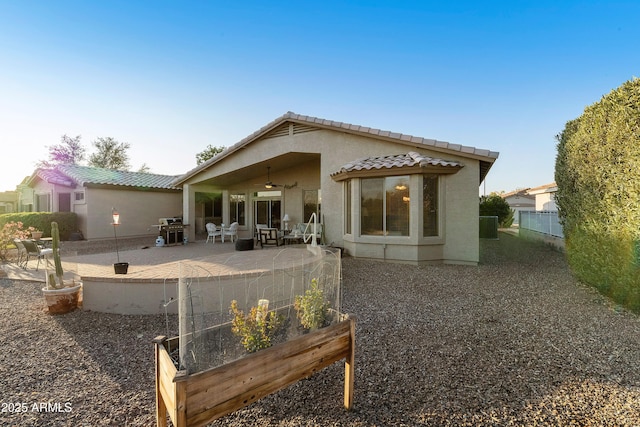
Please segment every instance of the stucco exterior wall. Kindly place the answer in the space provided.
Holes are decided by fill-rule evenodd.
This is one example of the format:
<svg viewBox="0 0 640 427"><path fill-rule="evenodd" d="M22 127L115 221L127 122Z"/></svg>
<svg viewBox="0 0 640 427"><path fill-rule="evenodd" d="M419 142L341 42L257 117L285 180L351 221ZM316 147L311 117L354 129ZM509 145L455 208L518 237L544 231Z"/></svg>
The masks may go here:
<svg viewBox="0 0 640 427"><path fill-rule="evenodd" d="M149 191L116 189L88 188L85 195L87 210L85 239L98 239L113 238L114 231L112 225L112 208L116 209L120 215L120 224L117 229L118 237L158 236L157 228L151 226L158 224L158 219L162 217L177 217L182 215L182 192Z"/></svg>
<svg viewBox="0 0 640 427"><path fill-rule="evenodd" d="M465 263L476 264L479 260L479 228L478 224L479 210L478 190L479 182L479 161L461 160L465 166L456 174L445 176L445 206L441 209L443 213L442 218L445 222L445 244L443 250L443 263Z"/></svg>
<svg viewBox="0 0 640 427"><path fill-rule="evenodd" d="M555 202L555 193L542 193L535 195L535 199L536 211L558 211L557 206Z"/></svg>

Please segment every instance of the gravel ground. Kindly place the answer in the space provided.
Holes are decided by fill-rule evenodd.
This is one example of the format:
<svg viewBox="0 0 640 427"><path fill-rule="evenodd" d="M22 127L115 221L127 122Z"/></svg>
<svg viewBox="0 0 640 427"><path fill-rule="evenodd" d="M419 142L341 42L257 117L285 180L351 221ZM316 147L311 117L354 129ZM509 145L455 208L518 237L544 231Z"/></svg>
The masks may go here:
<svg viewBox="0 0 640 427"><path fill-rule="evenodd" d="M562 255L544 246L501 233L500 241L481 241L482 261L480 266L412 266L348 259L343 260L344 291L343 310L357 317L356 342L355 409L347 412L342 407L343 368L340 363L212 424L216 426L356 426L599 425L640 426L640 317L626 312L572 279ZM0 359L0 425L75 426L146 426L154 424L154 374L152 338L165 332L165 316L124 316L78 311L62 316L46 315L39 284L0 279L0 335L4 344ZM26 412L15 413L16 405L24 403Z"/></svg>

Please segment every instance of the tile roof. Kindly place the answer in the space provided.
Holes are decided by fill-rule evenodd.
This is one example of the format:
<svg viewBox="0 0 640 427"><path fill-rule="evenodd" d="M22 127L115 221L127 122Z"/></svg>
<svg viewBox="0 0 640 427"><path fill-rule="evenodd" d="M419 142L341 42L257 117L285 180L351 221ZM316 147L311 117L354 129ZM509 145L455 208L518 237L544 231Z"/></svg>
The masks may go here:
<svg viewBox="0 0 640 427"><path fill-rule="evenodd" d="M420 166L418 167L436 166L443 167L462 168L463 166L460 162L448 161L423 155L413 151L405 154L374 157L362 158L348 163L342 166L339 171L332 174L332 176L342 173L379 169L387 169L409 167Z"/></svg>
<svg viewBox="0 0 640 427"><path fill-rule="evenodd" d="M479 159L481 163L480 177L482 181L494 162L499 156L498 152L430 139L368 127L297 114L290 111L267 124L217 155L181 176L174 183L179 185L208 167L263 136L285 122L301 123L316 127L392 141L407 145L418 145L422 148Z"/></svg>
<svg viewBox="0 0 640 427"><path fill-rule="evenodd" d="M46 182L59 184L71 187L78 185L80 186L105 185L135 187L165 189L179 189L171 184L178 177L173 175L163 175L139 172L123 171L76 165L57 165L53 168L49 169L37 169L32 176L31 180L37 176Z"/></svg>
<svg viewBox="0 0 640 427"><path fill-rule="evenodd" d="M557 190L557 185L555 181L551 183L527 189L529 194L534 194L539 193L537 194L548 192L553 192Z"/></svg>

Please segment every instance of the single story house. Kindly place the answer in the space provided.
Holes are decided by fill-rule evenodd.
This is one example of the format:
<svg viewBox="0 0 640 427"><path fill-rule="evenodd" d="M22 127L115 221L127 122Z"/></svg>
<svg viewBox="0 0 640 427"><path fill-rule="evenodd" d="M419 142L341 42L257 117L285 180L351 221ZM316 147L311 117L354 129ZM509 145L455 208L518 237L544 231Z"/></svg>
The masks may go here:
<svg viewBox="0 0 640 427"><path fill-rule="evenodd" d="M47 168L39 168L19 186L20 192L19 204L23 211L46 212L73 212L77 213L79 230L86 240L113 238L112 209L117 210L120 216L120 224L117 230L119 237L157 236L159 230L152 225L157 225L161 217L182 217L182 190L172 185L177 176L115 170L68 164Z"/></svg>
<svg viewBox="0 0 640 427"><path fill-rule="evenodd" d="M190 240L209 222L229 224L239 222L239 237L253 237L257 223L280 229L291 228L292 224L307 223L314 212L322 225L324 243L342 247L350 256L416 263L435 262L477 264L479 257L478 188L498 156L497 152L297 114L288 112L175 180L171 185L182 188L184 222L195 225L188 230Z"/></svg>
<svg viewBox="0 0 640 427"><path fill-rule="evenodd" d="M550 211L554 212L558 210L557 206L555 202L555 194L557 191L557 184L554 182L551 183L528 189L528 194L535 197L535 211Z"/></svg>
<svg viewBox="0 0 640 427"><path fill-rule="evenodd" d="M535 196L529 194L528 189L521 189L512 191L508 193L501 194L502 197L507 203L514 212L514 220L513 224L518 226L519 220L519 213L523 211L535 211Z"/></svg>
<svg viewBox="0 0 640 427"><path fill-rule="evenodd" d="M9 213L16 212L17 201L18 199L16 191L5 191L0 193L0 214L5 213Z"/></svg>

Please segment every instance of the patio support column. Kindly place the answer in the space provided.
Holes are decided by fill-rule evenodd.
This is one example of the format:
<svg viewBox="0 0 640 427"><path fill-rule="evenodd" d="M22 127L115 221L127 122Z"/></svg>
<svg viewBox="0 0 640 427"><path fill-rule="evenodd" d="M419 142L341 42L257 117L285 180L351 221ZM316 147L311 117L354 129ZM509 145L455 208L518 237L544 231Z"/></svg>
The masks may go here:
<svg viewBox="0 0 640 427"><path fill-rule="evenodd" d="M185 227L185 231L188 235L188 240L194 243L195 239L196 230L195 215L195 193L190 184L183 184L183 224L189 224L189 227Z"/></svg>
<svg viewBox="0 0 640 427"><path fill-rule="evenodd" d="M222 213L223 223L227 224L231 224L230 215L230 214L229 191L230 190L223 190L222 193Z"/></svg>

